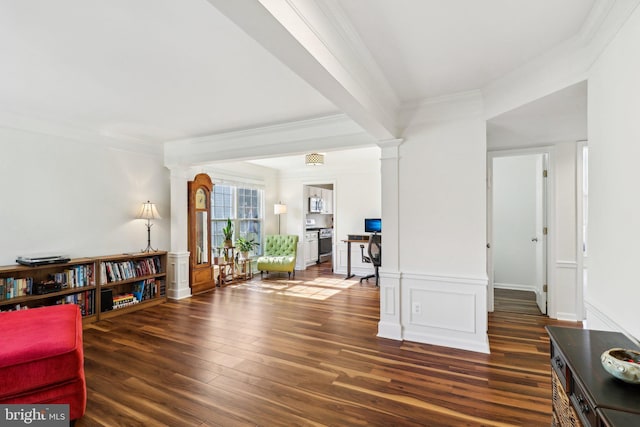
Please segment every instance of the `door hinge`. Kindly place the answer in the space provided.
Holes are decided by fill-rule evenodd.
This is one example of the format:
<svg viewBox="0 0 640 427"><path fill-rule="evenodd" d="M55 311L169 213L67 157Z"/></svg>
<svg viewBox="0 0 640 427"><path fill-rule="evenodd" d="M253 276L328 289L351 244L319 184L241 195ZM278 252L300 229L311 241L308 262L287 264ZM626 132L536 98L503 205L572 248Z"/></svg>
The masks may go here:
<svg viewBox="0 0 640 427"><path fill-rule="evenodd" d="M547 170L543 170L543 177L546 178L547 178L548 174L548 171Z"/></svg>
<svg viewBox="0 0 640 427"><path fill-rule="evenodd" d="M543 292L547 292L548 288L548 285L546 284L544 284L542 288Z"/></svg>
<svg viewBox="0 0 640 427"><path fill-rule="evenodd" d="M548 233L548 229L547 227L543 227L543 235L547 235Z"/></svg>

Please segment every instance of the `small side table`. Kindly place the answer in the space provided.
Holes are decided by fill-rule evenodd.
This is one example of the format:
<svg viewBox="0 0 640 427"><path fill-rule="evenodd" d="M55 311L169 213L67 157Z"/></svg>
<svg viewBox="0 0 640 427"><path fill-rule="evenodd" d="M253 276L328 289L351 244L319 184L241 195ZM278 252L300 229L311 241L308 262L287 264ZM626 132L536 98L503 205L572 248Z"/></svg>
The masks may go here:
<svg viewBox="0 0 640 427"><path fill-rule="evenodd" d="M219 267L219 274L217 280L217 286L222 286L227 284L232 283L236 276L236 266L234 261L235 253L235 247L224 247L220 249L221 256L217 257L217 261L216 263Z"/></svg>
<svg viewBox="0 0 640 427"><path fill-rule="evenodd" d="M237 265L237 277L245 280L249 280L253 278L253 271L252 264L253 260L250 258L244 259L239 259Z"/></svg>

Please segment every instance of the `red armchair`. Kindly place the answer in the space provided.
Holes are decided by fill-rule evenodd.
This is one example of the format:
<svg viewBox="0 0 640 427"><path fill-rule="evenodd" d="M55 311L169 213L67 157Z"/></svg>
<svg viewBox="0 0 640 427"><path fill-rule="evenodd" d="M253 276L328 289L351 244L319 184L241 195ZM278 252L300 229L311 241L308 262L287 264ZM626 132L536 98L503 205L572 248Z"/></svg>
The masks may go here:
<svg viewBox="0 0 640 427"><path fill-rule="evenodd" d="M79 306L72 304L0 313L0 404L69 404L70 419L74 420L83 416L86 408L86 387L84 371L82 321Z"/></svg>

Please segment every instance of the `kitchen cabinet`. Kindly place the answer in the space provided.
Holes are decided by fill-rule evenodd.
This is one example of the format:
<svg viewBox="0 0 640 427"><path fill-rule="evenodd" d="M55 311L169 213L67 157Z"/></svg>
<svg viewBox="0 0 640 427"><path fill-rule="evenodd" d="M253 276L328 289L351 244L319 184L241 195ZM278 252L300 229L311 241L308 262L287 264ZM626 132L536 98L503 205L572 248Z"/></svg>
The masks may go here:
<svg viewBox="0 0 640 427"><path fill-rule="evenodd" d="M305 266L316 264L318 260L318 249L319 251L318 242L318 231L309 231L305 233L305 242L304 246L305 258Z"/></svg>
<svg viewBox="0 0 640 427"><path fill-rule="evenodd" d="M333 190L327 189L321 189L321 193L323 201L323 213L328 214L333 214Z"/></svg>
<svg viewBox="0 0 640 427"><path fill-rule="evenodd" d="M315 213L328 214L333 214L333 190L319 187L311 186L304 186L304 195L305 213L311 213L309 207L309 198L317 198L322 199L323 203L322 211Z"/></svg>

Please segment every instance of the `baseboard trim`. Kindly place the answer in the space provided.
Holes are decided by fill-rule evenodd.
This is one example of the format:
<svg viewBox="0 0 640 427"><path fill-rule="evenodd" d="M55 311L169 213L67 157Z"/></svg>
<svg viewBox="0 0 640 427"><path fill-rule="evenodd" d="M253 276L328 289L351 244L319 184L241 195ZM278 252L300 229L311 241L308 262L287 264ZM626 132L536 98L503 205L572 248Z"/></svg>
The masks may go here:
<svg viewBox="0 0 640 427"><path fill-rule="evenodd" d="M488 354L490 354L490 348L488 338L483 342L457 339L447 337L447 339L441 335L426 334L422 333L417 333L413 331L405 331L404 336L405 340L423 343L460 349Z"/></svg>
<svg viewBox="0 0 640 427"><path fill-rule="evenodd" d="M534 286L530 285L516 284L504 283L500 283L494 282L494 288L496 289L500 289L515 290L533 292L537 294L537 290Z"/></svg>

